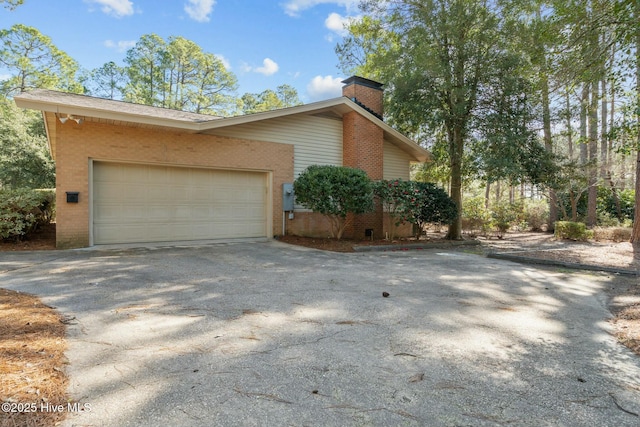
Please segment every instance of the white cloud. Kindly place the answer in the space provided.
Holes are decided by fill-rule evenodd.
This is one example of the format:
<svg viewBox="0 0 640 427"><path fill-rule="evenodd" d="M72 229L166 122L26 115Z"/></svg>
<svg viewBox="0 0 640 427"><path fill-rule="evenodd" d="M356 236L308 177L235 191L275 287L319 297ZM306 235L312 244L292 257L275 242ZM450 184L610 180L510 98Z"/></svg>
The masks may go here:
<svg viewBox="0 0 640 427"><path fill-rule="evenodd" d="M263 61L263 65L264 66L253 69L256 73L260 73L266 75L264 76L269 76L274 74L279 70L279 66L276 62L269 58L265 58Z"/></svg>
<svg viewBox="0 0 640 427"><path fill-rule="evenodd" d="M184 9L190 18L198 22L207 22L210 20L209 16L211 13L215 4L215 0L188 0L188 4L185 4Z"/></svg>
<svg viewBox="0 0 640 427"><path fill-rule="evenodd" d="M130 49L136 45L136 41L134 40L124 40L116 42L115 42L111 40L105 40L104 42L104 46L111 49L115 49L118 52L124 52Z"/></svg>
<svg viewBox="0 0 640 427"><path fill-rule="evenodd" d="M312 79L310 83L307 86L307 93L312 101L316 101L338 97L342 95L342 82L343 78L336 77L336 78L330 75L322 77L318 75Z"/></svg>
<svg viewBox="0 0 640 427"><path fill-rule="evenodd" d="M227 70L231 70L231 65L228 59L221 54L214 54L216 58L218 58L222 63Z"/></svg>
<svg viewBox="0 0 640 427"><path fill-rule="evenodd" d="M93 3L97 4L101 6L101 11L106 14L114 16L120 18L120 17L132 15L134 12L133 3L129 0L84 0L88 3Z"/></svg>
<svg viewBox="0 0 640 427"><path fill-rule="evenodd" d="M354 18L344 17L339 14L334 12L332 13L326 18L325 23L325 27L343 37L347 35L348 33L346 26L350 24Z"/></svg>
<svg viewBox="0 0 640 427"><path fill-rule="evenodd" d="M355 10L360 2L360 0L289 0L284 5L284 9L286 14L293 17L296 17L300 15L300 12L313 7L320 4L335 4L340 6L344 6L348 11Z"/></svg>

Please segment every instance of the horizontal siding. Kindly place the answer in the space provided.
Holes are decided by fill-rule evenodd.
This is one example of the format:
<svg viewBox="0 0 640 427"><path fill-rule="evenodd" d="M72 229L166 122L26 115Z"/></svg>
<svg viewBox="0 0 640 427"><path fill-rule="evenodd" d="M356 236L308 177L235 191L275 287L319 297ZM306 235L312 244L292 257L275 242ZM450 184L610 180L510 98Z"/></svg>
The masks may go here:
<svg viewBox="0 0 640 427"><path fill-rule="evenodd" d="M410 164L413 159L411 156L399 148L385 140L383 148L384 157L383 160L383 179L387 180L396 179L410 180Z"/></svg>
<svg viewBox="0 0 640 427"><path fill-rule="evenodd" d="M211 132L217 135L236 138L281 143L294 145L294 179L305 169L312 164L333 165L342 166L342 122L339 120L310 116L301 115L297 116L279 118L261 122L256 122L220 129L216 129Z"/></svg>

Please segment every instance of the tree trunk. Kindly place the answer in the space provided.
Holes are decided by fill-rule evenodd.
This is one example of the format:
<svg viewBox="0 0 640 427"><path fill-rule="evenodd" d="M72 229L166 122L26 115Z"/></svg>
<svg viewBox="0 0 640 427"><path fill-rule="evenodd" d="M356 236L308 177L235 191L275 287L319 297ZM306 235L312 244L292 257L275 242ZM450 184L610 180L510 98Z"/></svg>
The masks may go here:
<svg viewBox="0 0 640 427"><path fill-rule="evenodd" d="M569 90L567 89L565 100L566 111L567 111L566 115L567 137L568 150L569 156L569 160L573 160L574 156L573 136L572 121L571 106L570 101Z"/></svg>
<svg viewBox="0 0 640 427"><path fill-rule="evenodd" d="M491 184L489 180L487 180L485 194L485 208L488 209L489 209L490 203L490 190Z"/></svg>
<svg viewBox="0 0 640 427"><path fill-rule="evenodd" d="M640 271L640 131L637 136L636 147L637 152L636 159L635 195L635 210L631 242L633 246L634 258L637 270ZM636 26L635 36L636 52L636 96L637 94L636 102L640 104L640 30L640 26ZM635 1L634 12L636 23L640 18L640 2ZM640 105L636 106L637 113L636 118L640 123Z"/></svg>
<svg viewBox="0 0 640 427"><path fill-rule="evenodd" d="M608 140L607 129L608 111L607 94L606 90L607 90L606 80L604 77L601 82L601 130L600 163L600 178L603 180L607 178L607 172L609 163L608 156Z"/></svg>
<svg viewBox="0 0 640 427"><path fill-rule="evenodd" d="M449 227L446 239L451 240L462 240L462 164L464 141L462 130L454 126L450 140L450 155L451 177L451 197L458 209L458 216Z"/></svg>
<svg viewBox="0 0 640 427"><path fill-rule="evenodd" d="M544 69L541 74L542 105L543 125L543 130L545 149L549 152L553 152L553 144L551 126L551 119L549 95L549 86L546 67L546 63L545 62ZM555 190L549 188L549 217L547 223L547 231L553 231L558 218L557 197Z"/></svg>
<svg viewBox="0 0 640 427"><path fill-rule="evenodd" d="M572 213L571 217L571 221L576 222L577 222L577 211L578 197L576 197L573 191L570 191L570 201Z"/></svg>
<svg viewBox="0 0 640 427"><path fill-rule="evenodd" d="M635 194L635 211L633 225L633 231L631 241L633 245L635 254L640 258L640 134L638 137L638 146L636 164L636 171ZM640 66L638 74L640 75ZM639 91L640 93L640 86Z"/></svg>
<svg viewBox="0 0 640 427"><path fill-rule="evenodd" d="M580 163L583 165L588 162L587 129L587 116L589 100L589 85L585 83L582 89L581 99L580 116Z"/></svg>
<svg viewBox="0 0 640 427"><path fill-rule="evenodd" d="M597 164L598 122L598 104L599 82L595 80L591 86L592 91L591 96L591 100L589 110L589 162L590 160L588 187L587 210L587 225L591 227L596 226L597 214L597 171L598 173Z"/></svg>

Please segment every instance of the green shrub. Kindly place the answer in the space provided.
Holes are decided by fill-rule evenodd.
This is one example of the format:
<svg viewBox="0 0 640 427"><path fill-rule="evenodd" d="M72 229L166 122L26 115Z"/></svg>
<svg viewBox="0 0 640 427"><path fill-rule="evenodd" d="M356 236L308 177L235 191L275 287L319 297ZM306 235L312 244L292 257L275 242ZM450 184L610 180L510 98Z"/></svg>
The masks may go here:
<svg viewBox="0 0 640 427"><path fill-rule="evenodd" d="M294 182L294 192L296 202L307 208L324 215L329 219L331 226L331 236L340 239L347 224L346 218L348 213L360 214L374 210L372 184L365 172L359 169L326 165L313 165L306 168Z"/></svg>
<svg viewBox="0 0 640 427"><path fill-rule="evenodd" d="M444 190L431 183L412 181L405 181L401 179L381 180L374 183L374 193L381 203L385 212L387 212L392 223L387 225L390 232L390 239L394 238L395 227L407 222L416 225L416 237L419 239L425 225L429 223L444 224L450 224L457 216L457 206Z"/></svg>
<svg viewBox="0 0 640 427"><path fill-rule="evenodd" d="M602 212L597 212L597 224L602 227L617 227L621 225L621 221L617 217L613 216L610 212L606 211Z"/></svg>
<svg viewBox="0 0 640 427"><path fill-rule="evenodd" d="M480 231L485 234L491 229L492 223L491 213L485 206L485 199L482 197L475 197L464 201L462 212L462 228L468 232L474 233Z"/></svg>
<svg viewBox="0 0 640 427"><path fill-rule="evenodd" d="M420 182L414 182L424 198L420 207L420 211L417 215L424 223L449 224L457 218L458 214L458 210L455 203L444 190L432 183Z"/></svg>
<svg viewBox="0 0 640 427"><path fill-rule="evenodd" d="M431 223L440 225L445 224L450 224L458 217L458 209L455 203L444 190L431 183L419 182L413 182L414 186L419 190L418 194L419 196L411 213L411 222L417 225L418 232L416 237L419 239L425 225Z"/></svg>
<svg viewBox="0 0 640 427"><path fill-rule="evenodd" d="M621 205L622 214L625 219L633 220L635 213L635 189L627 189L619 192L620 203Z"/></svg>
<svg viewBox="0 0 640 427"><path fill-rule="evenodd" d="M549 214L548 204L543 200L537 200L535 201L531 200L524 203L524 220L526 221L528 228L532 231L542 231L542 228L547 222Z"/></svg>
<svg viewBox="0 0 640 427"><path fill-rule="evenodd" d="M559 239L582 240L594 239L594 231L587 229L585 224L583 223L567 221L556 221L555 224L555 237Z"/></svg>
<svg viewBox="0 0 640 427"><path fill-rule="evenodd" d="M412 182L399 179L394 180L382 180L374 182L373 187L374 194L378 199L382 205L383 209L388 215L388 222L387 227L389 231L389 239L394 240L396 227L411 220L411 204L415 202L418 196L419 190L415 188Z"/></svg>
<svg viewBox="0 0 640 427"><path fill-rule="evenodd" d="M621 223L626 219L632 220L634 216L635 200L635 193L634 189L619 190L615 193L617 197L614 197L614 193L610 187L600 186L598 189L598 197L597 201L598 205L598 213L601 214L606 213L609 217L619 219ZM605 221L603 222L598 221L600 225L607 226L615 226L615 224L607 225L605 216Z"/></svg>
<svg viewBox="0 0 640 427"><path fill-rule="evenodd" d="M49 223L53 218L55 210L55 191L51 190L42 190L20 189L18 190L4 190L0 191L0 238L5 239L13 239L17 241L22 239L30 233L36 230L38 226Z"/></svg>
<svg viewBox="0 0 640 427"><path fill-rule="evenodd" d="M493 220L493 226L497 229L499 237L502 237L518 219L518 211L517 207L510 203L506 202L500 202L493 206L491 212L491 216Z"/></svg>

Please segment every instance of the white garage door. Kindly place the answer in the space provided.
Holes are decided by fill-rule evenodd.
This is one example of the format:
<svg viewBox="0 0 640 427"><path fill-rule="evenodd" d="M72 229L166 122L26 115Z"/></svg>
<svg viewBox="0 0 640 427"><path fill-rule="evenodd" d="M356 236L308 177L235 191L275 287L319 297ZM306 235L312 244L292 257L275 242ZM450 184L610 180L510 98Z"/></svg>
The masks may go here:
<svg viewBox="0 0 640 427"><path fill-rule="evenodd" d="M109 163L95 162L93 168L93 235L95 244L192 240L251 237L263 237L267 235L267 185L265 173Z"/></svg>

